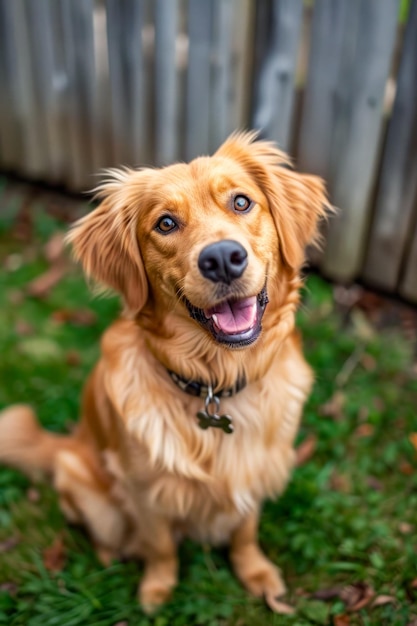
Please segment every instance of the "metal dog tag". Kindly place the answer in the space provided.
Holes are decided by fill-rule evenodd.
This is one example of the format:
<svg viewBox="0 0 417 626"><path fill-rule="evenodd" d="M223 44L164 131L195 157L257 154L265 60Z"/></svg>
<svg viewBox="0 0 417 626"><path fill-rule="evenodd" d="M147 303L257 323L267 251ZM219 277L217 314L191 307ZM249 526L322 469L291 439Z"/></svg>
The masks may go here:
<svg viewBox="0 0 417 626"><path fill-rule="evenodd" d="M232 417L219 414L220 400L218 397L213 394L212 387L208 386L208 394L205 400L205 409L198 412L197 415L199 426L205 430L211 427L222 429L225 433L233 433ZM210 412L210 405L214 405L214 411Z"/></svg>

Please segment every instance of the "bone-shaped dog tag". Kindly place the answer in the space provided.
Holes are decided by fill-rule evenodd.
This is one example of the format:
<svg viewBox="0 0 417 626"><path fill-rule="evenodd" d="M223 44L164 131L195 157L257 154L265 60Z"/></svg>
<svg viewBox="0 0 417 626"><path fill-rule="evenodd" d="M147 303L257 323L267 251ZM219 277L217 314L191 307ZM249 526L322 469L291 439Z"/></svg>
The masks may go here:
<svg viewBox="0 0 417 626"><path fill-rule="evenodd" d="M197 417L199 421L199 427L205 430L211 427L220 428L226 433L232 433L233 431L232 418L226 415L211 414L206 410L202 410L197 413Z"/></svg>

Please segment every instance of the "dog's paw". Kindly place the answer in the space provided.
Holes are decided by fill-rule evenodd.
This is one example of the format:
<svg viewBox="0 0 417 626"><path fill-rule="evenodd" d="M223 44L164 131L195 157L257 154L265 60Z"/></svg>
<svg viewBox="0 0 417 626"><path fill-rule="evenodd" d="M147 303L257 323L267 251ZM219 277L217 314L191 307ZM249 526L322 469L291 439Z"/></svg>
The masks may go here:
<svg viewBox="0 0 417 626"><path fill-rule="evenodd" d="M156 580L148 580L144 579L140 586L138 595L142 610L148 615L152 615L163 605L170 599L172 593L173 585L165 585Z"/></svg>
<svg viewBox="0 0 417 626"><path fill-rule="evenodd" d="M268 605L274 612L281 613L285 612L282 608L288 606L277 600L286 593L286 587L278 568L271 563L260 551L256 550L257 552L243 553L232 555L232 560L236 574L248 591L253 595L257 597L263 597Z"/></svg>

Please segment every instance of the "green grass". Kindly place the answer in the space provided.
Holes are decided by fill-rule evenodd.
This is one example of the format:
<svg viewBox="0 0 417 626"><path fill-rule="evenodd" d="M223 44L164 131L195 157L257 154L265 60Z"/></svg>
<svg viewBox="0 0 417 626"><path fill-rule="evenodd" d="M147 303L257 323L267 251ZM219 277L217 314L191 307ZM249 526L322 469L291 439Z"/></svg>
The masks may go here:
<svg viewBox="0 0 417 626"><path fill-rule="evenodd" d="M340 315L333 301L331 288L315 275L310 277L299 316L307 357L318 375L315 388L306 408L299 442L314 434L317 438L317 449L308 463L297 469L283 498L265 505L260 528L261 542L267 554L281 566L290 590L286 601L297 608L294 616L272 615L261 602L248 596L231 573L225 552L187 542L181 546L181 577L171 602L153 619L144 616L134 597L142 568L137 562L117 563L106 569L99 564L86 536L81 530L66 525L51 487L36 484L36 502L29 481L18 472L5 468L0 471L0 624L30 626L111 626L121 621L132 625L179 626L230 626L336 624L347 608L339 597L325 603L311 597L315 591L364 582L372 587L377 595L391 595L395 600L381 607L368 606L350 614L349 625L408 625L417 615L417 591L411 584L417 577L417 454L408 437L417 430L416 407L417 383L411 344L396 328L377 332L357 310L352 316ZM20 401L32 403L46 427L64 432L76 418L83 381L98 355L100 333L119 312L117 299L92 299L79 271L74 269L42 300L26 296L27 283L47 268L40 245L57 229L66 227L39 210L30 241L23 244L13 236L16 208L6 197L0 217L0 407ZM65 564L61 571L52 572L45 568L44 550L61 536L65 547ZM63 311L93 310L97 321L86 326L58 320ZM323 416L323 406L338 392L341 408ZM7 550L2 542L15 537L18 545Z"/></svg>

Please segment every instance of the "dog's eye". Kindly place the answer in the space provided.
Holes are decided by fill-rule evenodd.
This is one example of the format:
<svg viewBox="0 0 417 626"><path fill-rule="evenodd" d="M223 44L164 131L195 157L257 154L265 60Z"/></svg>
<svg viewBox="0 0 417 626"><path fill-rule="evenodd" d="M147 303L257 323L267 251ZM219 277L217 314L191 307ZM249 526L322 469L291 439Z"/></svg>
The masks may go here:
<svg viewBox="0 0 417 626"><path fill-rule="evenodd" d="M249 198L243 195L237 195L234 199L233 206L234 210L240 212L244 212L251 208L252 202Z"/></svg>
<svg viewBox="0 0 417 626"><path fill-rule="evenodd" d="M156 226L156 230L157 230L163 234L166 234L174 230L178 227L177 223L170 217L168 216L163 216L159 221Z"/></svg>

